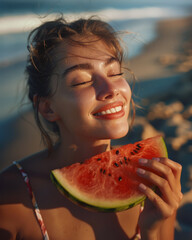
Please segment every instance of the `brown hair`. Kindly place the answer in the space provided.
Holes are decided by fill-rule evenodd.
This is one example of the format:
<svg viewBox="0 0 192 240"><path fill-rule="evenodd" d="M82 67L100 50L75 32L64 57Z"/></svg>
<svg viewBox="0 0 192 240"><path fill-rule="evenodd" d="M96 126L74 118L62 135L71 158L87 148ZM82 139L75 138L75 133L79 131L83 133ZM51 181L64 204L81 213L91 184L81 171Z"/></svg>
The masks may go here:
<svg viewBox="0 0 192 240"><path fill-rule="evenodd" d="M50 97L52 93L50 86L50 78L52 74L55 67L54 61L52 61L52 57L53 50L57 48L60 43L65 41L72 42L77 45L80 44L85 44L85 42L80 42L80 40L73 40L78 39L83 36L96 36L100 40L107 44L107 45L116 58L122 63L123 56L123 52L119 42L117 33L114 30L108 23L102 21L97 18L92 17L88 19L80 19L72 22L68 22L63 18L61 17L53 21L46 22L41 25L35 29L29 34L28 41L28 46L29 54L26 68L26 72L28 76L28 95L29 99L33 102L34 96L37 96L37 101L33 105L35 117L36 122L41 132L43 140L47 145L49 150L51 150L53 146L53 142L47 130L52 130L50 131L59 134L59 130L56 123L49 123L48 129L45 129L45 127L40 119L38 108L39 108L39 103L41 98L46 97Z"/></svg>

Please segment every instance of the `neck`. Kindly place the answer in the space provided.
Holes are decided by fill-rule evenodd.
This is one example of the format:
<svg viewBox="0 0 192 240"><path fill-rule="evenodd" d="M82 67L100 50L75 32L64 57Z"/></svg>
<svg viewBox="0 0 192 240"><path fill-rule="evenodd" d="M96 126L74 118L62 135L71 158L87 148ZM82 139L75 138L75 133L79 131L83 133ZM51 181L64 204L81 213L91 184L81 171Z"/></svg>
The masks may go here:
<svg viewBox="0 0 192 240"><path fill-rule="evenodd" d="M82 162L87 159L93 156L106 151L110 150L110 140L106 140L88 141L79 141L73 142L69 142L69 138L66 142L62 141L56 148L54 159L55 157L59 160L59 165L63 166L70 165L77 162Z"/></svg>

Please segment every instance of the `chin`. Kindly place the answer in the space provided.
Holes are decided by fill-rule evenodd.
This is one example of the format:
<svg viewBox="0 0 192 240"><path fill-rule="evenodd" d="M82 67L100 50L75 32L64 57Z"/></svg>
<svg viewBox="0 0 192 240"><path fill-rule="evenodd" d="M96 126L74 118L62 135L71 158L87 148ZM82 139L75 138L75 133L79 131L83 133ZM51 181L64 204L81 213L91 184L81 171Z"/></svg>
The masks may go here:
<svg viewBox="0 0 192 240"><path fill-rule="evenodd" d="M124 131L114 135L114 136L111 137L111 139L118 139L122 138L126 136L128 132L128 129L126 132Z"/></svg>
<svg viewBox="0 0 192 240"><path fill-rule="evenodd" d="M106 138L111 139L119 139L126 136L129 130L129 126L127 123L126 126L122 126L117 128L113 128L113 130L112 132L110 128L110 131L107 133L108 137Z"/></svg>

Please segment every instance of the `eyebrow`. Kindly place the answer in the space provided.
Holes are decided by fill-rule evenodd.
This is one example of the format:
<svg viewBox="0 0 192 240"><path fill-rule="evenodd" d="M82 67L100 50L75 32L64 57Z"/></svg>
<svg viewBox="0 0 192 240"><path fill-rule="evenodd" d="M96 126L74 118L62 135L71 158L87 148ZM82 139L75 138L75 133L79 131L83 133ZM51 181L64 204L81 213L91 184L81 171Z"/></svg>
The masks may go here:
<svg viewBox="0 0 192 240"><path fill-rule="evenodd" d="M93 68L91 64L87 63L81 63L83 64L78 64L70 67L65 70L62 74L63 77L70 73L71 72L75 71L76 70L91 70ZM118 59L114 57L109 57L111 58L108 58L104 64L106 66L107 66L112 63L115 62L119 62L119 60Z"/></svg>

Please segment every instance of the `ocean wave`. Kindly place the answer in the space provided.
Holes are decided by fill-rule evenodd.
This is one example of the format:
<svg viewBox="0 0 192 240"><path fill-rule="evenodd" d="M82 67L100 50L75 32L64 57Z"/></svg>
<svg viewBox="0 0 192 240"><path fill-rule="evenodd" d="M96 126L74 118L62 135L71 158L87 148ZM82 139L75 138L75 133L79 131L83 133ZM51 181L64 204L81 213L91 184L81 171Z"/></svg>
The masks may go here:
<svg viewBox="0 0 192 240"><path fill-rule="evenodd" d="M71 20L77 19L80 17L89 17L93 15L97 15L102 19L106 21L113 21L130 20L152 18L162 18L183 16L187 15L186 10L184 9L171 8L151 7L144 8L140 8L124 9L123 10L111 8L106 9L98 11L87 12L75 13L68 13L64 14L65 18ZM15 15L5 16L0 17L0 35L5 34L24 32L29 31L37 26L46 20L51 20L55 18L59 14L54 13L46 15L42 15L32 14Z"/></svg>

